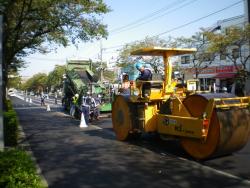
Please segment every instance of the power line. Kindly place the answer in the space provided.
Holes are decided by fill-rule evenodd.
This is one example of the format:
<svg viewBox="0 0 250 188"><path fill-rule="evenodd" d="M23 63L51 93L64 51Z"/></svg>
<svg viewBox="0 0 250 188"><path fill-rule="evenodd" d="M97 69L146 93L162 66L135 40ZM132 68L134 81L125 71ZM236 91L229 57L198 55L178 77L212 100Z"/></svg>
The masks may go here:
<svg viewBox="0 0 250 188"><path fill-rule="evenodd" d="M191 21L187 23L181 25L171 29L158 34L152 37L157 37L162 35L166 35L164 34L169 33L176 30L180 29L189 25L197 22L211 16L221 12L230 8L244 1L242 0L241 0L226 7L217 11L211 13L207 15ZM37 58L29 57L27 58L39 60L56 61L63 61L66 59L57 59L41 58ZM122 47L126 45L126 44L124 45L118 45L112 46L105 48L104 49L104 50L116 48ZM188 3L185 4L181 6L184 6L188 4ZM94 56L93 54L92 58ZM158 11L154 12L155 13ZM194 0L196 1L198 0Z"/></svg>
<svg viewBox="0 0 250 188"><path fill-rule="evenodd" d="M106 50L107 49L118 48L123 46L125 45L115 45L117 46L112 46L104 48Z"/></svg>
<svg viewBox="0 0 250 188"><path fill-rule="evenodd" d="M224 8L214 12L207 15L194 20L184 24L171 29L156 35L154 36L157 37L162 35L166 35L165 34L179 29L185 27L189 25L197 22L211 16L221 12L234 6L244 1L241 1L243 0L239 1L228 6Z"/></svg>
<svg viewBox="0 0 250 188"><path fill-rule="evenodd" d="M63 61L67 58L64 59L60 59L50 58L44 58L30 57L25 57L28 59L40 60L45 61L43 60L50 61Z"/></svg>
<svg viewBox="0 0 250 188"><path fill-rule="evenodd" d="M117 34L125 31L130 30L145 24L149 24L148 23L153 21L159 18L169 14L176 11L180 10L180 9L189 5L199 0L194 0L190 2L187 2L187 3L180 6L174 9L164 13L165 12L160 12L164 14L161 14L156 17L151 17L151 19L147 20L143 20L143 22L141 23L136 24L138 25L133 26L123 29L121 29L121 30L114 33L112 34Z"/></svg>
<svg viewBox="0 0 250 188"><path fill-rule="evenodd" d="M65 61L70 58L61 59L49 58L44 58L30 57L26 57L27 59L31 59L45 61L51 61L56 62L54 61L60 62L58 61L63 62ZM85 57L80 57L80 58L85 59L90 59Z"/></svg>
<svg viewBox="0 0 250 188"><path fill-rule="evenodd" d="M169 33L176 30L180 29L189 25L195 23L204 19L211 16L221 12L230 8L236 5L241 3L242 2L244 1L242 0L241 0L226 7L217 11L211 13L207 15L191 21L182 25L176 27L166 31L153 36L153 37L157 37L162 35L166 35L164 34ZM113 48L125 46L126 44L124 45L118 45L109 47L109 48Z"/></svg>
<svg viewBox="0 0 250 188"><path fill-rule="evenodd" d="M173 3L168 5L167 5L164 7L154 12L147 15L132 22L124 26L119 27L114 29L110 31L111 33L114 32L118 31L127 27L130 27L134 25L139 24L137 23L141 21L145 21L145 19L147 19L162 12L163 11L165 10L163 9L167 10L173 7L181 1L182 2L187 1L185 0L178 0Z"/></svg>

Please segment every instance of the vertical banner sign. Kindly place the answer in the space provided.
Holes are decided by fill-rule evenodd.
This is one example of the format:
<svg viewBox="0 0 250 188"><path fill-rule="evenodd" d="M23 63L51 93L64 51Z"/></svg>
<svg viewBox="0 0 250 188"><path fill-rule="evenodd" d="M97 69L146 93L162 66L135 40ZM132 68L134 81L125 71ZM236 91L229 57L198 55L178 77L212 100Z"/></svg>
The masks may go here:
<svg viewBox="0 0 250 188"><path fill-rule="evenodd" d="M2 49L2 41L3 25L3 18L0 14L0 150L3 150L4 146L3 128L3 91L2 86L3 88L2 83L3 85L2 78L3 80L2 75L2 62L3 58Z"/></svg>

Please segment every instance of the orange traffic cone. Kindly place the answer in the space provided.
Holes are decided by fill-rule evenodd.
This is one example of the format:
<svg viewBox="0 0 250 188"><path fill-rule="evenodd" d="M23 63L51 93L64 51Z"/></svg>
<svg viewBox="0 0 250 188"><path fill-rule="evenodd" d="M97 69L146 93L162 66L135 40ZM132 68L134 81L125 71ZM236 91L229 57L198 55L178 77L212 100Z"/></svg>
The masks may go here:
<svg viewBox="0 0 250 188"><path fill-rule="evenodd" d="M86 121L85 120L84 115L85 114L81 113L81 117L80 128L84 128L87 127Z"/></svg>

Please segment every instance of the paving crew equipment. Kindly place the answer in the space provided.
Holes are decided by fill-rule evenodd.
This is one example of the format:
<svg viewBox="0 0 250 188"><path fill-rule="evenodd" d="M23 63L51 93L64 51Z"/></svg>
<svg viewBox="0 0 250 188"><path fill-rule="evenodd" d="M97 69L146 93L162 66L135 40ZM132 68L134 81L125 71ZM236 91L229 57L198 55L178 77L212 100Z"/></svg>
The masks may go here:
<svg viewBox="0 0 250 188"><path fill-rule="evenodd" d="M104 98L109 96L109 88L106 88L104 84L100 83L100 81L98 81L98 76L94 75L92 71L92 62L89 60L69 60L67 63L66 68L64 84L64 95L63 102L65 106L65 108L69 109L72 98L75 94L79 94L78 108L79 107L81 106L81 102L82 96L86 96L88 92L91 96L98 97L96 96L100 95ZM102 112L111 111L111 105L110 101L106 101L102 103L101 102L100 111ZM80 114L78 112L79 116L80 118ZM107 107L108 105L109 109Z"/></svg>
<svg viewBox="0 0 250 188"><path fill-rule="evenodd" d="M176 89L176 83L171 79L172 71L172 66L169 58L173 56L193 53L196 49L163 48L157 47L139 49L131 53L131 55L150 56L162 56L164 61L165 79L156 81L138 81L130 84L130 95L118 95L115 99L112 105L112 121L114 131L118 140L126 140L142 133L154 132L159 133L162 138L175 138L179 139L184 150L196 159L206 159L212 157L228 154L241 149L247 142L250 136L250 97L235 97L234 95L226 93L196 93L191 91ZM144 97L142 96L141 85L147 82L151 84L150 92Z"/></svg>

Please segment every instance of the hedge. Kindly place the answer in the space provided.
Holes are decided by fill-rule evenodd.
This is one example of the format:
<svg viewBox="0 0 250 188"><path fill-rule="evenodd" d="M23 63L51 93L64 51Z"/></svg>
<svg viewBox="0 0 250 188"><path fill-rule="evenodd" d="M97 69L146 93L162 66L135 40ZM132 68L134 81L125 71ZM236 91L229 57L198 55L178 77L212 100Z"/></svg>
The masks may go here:
<svg viewBox="0 0 250 188"><path fill-rule="evenodd" d="M13 147L17 145L18 139L18 123L17 116L16 112L12 109L4 113L4 140L5 146L9 146Z"/></svg>
<svg viewBox="0 0 250 188"><path fill-rule="evenodd" d="M21 150L11 149L12 150L7 150L3 152L0 152L0 170L1 174L0 179L0 187L13 188L45 188L46 186L42 184L41 178L37 175L35 165L31 158L26 152Z"/></svg>

